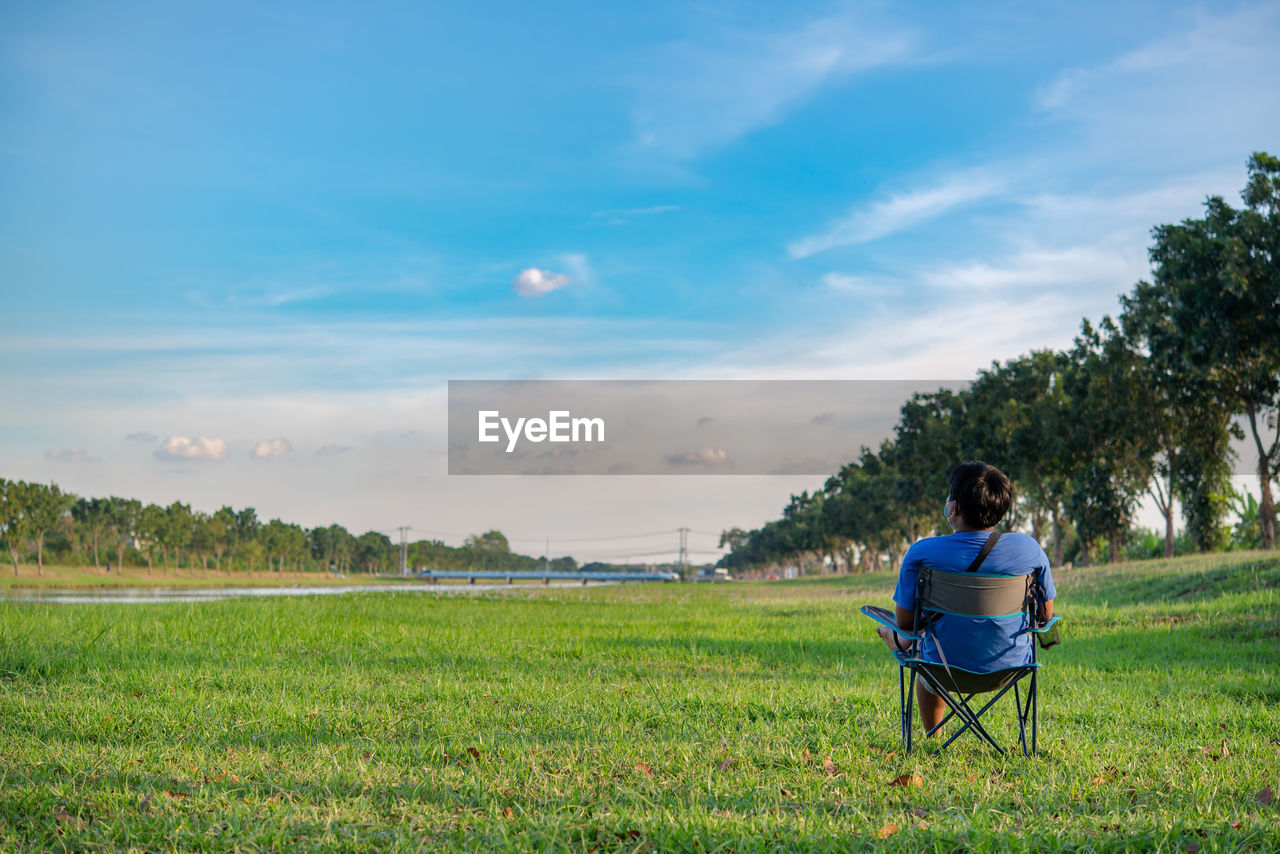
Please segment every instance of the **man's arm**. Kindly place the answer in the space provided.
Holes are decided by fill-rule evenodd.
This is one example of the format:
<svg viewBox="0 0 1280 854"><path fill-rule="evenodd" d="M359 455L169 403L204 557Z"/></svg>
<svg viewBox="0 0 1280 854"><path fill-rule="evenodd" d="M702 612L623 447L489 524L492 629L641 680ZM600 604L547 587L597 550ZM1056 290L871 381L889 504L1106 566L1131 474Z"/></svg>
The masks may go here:
<svg viewBox="0 0 1280 854"><path fill-rule="evenodd" d="M898 627L907 631L913 631L915 627L914 624L914 613L904 608L900 605L895 604L896 620Z"/></svg>

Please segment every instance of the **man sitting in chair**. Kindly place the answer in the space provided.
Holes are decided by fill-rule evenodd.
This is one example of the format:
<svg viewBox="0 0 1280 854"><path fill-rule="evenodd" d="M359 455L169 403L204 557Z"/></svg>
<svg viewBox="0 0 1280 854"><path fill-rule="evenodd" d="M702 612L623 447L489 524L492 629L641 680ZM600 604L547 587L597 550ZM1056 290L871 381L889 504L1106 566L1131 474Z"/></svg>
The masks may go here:
<svg viewBox="0 0 1280 854"><path fill-rule="evenodd" d="M904 557L894 596L897 625L905 631L914 631L915 594L918 569L923 565L942 571L965 572L978 556L997 523L1007 514L1013 500L1009 478L994 466L973 460L955 468L948 477L948 493L943 512L955 533L920 540L911 546ZM944 649L947 665L981 673L1028 664L1032 659L1032 637L1026 613L1001 618L973 618L939 613L931 623L932 633ZM1043 602L1037 615L1042 624L1052 618L1055 590L1048 557L1036 540L1024 533L1003 533L981 563L982 573L1018 576L1035 573ZM946 715L946 703L927 687L924 679L916 680L921 719L926 732L936 727ZM942 662L932 638L927 632L916 655L925 661ZM908 644L883 624L877 630L890 649L905 651Z"/></svg>

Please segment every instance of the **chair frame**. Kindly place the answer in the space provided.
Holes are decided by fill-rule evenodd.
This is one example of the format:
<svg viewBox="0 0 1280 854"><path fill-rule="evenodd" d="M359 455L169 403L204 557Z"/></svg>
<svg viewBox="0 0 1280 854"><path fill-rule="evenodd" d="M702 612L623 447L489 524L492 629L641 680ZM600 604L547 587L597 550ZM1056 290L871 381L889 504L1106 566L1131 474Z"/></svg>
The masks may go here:
<svg viewBox="0 0 1280 854"><path fill-rule="evenodd" d="M940 607L934 596L936 581L945 588L955 579L989 579L982 583L990 590L1006 596L1021 594L1022 606L1016 613L1026 613L1029 623L1028 634L1040 635L1051 630L1061 617L1055 616L1042 626L1037 626L1037 612L1042 600L1033 575L1012 576L967 572L944 572L921 567L916 582L914 620L915 631L904 630L864 606L863 613L890 628L899 636L912 641L907 651L893 651L899 666L900 723L904 753L910 753L912 746L912 717L914 708L916 679L921 679L930 691L947 703L948 713L940 723L925 733L926 738L941 730L952 718L959 718L964 724L933 752L935 756L967 731L1003 755L1007 752L983 726L979 718L1012 688L1017 712L1020 743L1024 756L1035 755L1038 747L1038 680L1037 639L1033 639L1031 663L981 674L945 663L946 657L935 635L934 640L943 660L941 664L914 657L920 643L929 632L926 612L978 618L1010 616L1014 614L986 613L977 603L981 597L969 591L949 590L948 608ZM995 691L995 695L975 712L970 704L975 696ZM1028 679L1024 699L1018 683ZM943 681L951 682L950 691Z"/></svg>

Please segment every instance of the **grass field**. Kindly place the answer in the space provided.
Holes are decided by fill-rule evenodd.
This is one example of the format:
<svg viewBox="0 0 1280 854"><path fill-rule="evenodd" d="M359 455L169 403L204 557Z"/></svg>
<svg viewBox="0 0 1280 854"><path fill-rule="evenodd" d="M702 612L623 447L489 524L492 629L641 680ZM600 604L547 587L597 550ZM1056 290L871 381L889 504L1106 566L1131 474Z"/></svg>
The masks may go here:
<svg viewBox="0 0 1280 854"><path fill-rule="evenodd" d="M1043 655L1040 757L999 756L967 735L941 756L901 754L897 730L897 672L858 606L889 600L889 575L713 585L632 585L461 598L406 593L136 606L0 604L0 849L7 850L673 850L739 852L765 850L1280 850L1280 806L1269 802L1280 781L1280 558L1253 553L1068 571L1057 576L1064 643ZM998 739L1015 740L1012 705L988 718Z"/></svg>
<svg viewBox="0 0 1280 854"><path fill-rule="evenodd" d="M45 565L41 573L34 564L19 564L19 572L14 574L12 564L0 565L0 589L50 587L74 588L255 586L349 584L379 582L379 577L361 573L338 577L326 573L308 572L215 572L212 566L206 571L197 568L193 572L184 567L180 570L170 569L167 574L157 565L150 573L146 568L127 567L120 571L113 567L110 573L92 566L68 565Z"/></svg>

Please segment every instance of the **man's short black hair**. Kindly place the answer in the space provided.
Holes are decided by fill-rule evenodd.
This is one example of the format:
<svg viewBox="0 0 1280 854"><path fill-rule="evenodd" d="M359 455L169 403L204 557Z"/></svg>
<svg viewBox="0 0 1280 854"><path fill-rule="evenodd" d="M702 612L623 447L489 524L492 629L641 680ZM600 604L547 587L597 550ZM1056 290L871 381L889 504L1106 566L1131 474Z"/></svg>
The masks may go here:
<svg viewBox="0 0 1280 854"><path fill-rule="evenodd" d="M996 467L984 462L974 460L961 464L952 470L948 479L949 497L956 502L958 511L969 525L981 529L993 527L1006 515L1012 503L1012 489L1008 477Z"/></svg>

